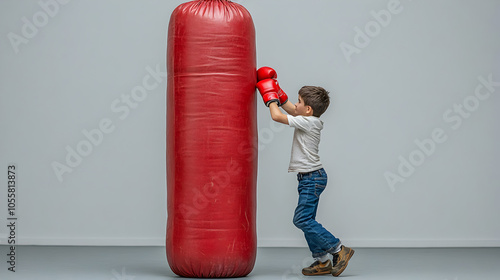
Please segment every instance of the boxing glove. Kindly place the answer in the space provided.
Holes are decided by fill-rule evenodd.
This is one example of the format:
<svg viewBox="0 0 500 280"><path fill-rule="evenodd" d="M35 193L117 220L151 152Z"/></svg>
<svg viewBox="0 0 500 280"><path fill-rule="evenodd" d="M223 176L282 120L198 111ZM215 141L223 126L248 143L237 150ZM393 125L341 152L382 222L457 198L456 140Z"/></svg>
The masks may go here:
<svg viewBox="0 0 500 280"><path fill-rule="evenodd" d="M258 69L257 74L258 81L264 80L267 79L271 79L275 80L277 87L277 92L279 100L278 105L280 106L284 104L288 101L288 97L285 92L281 89L277 80L277 74L275 70L273 68L269 67L262 67Z"/></svg>
<svg viewBox="0 0 500 280"><path fill-rule="evenodd" d="M278 93L279 102L279 106L281 106L287 102L288 101L288 97L286 93L280 88L278 82L277 84L277 80L276 82L278 90L278 91L277 95Z"/></svg>
<svg viewBox="0 0 500 280"><path fill-rule="evenodd" d="M272 79L276 80L277 78L277 74L275 70L273 68L269 67L262 67L257 70L257 81L259 81L267 79Z"/></svg>
<svg viewBox="0 0 500 280"><path fill-rule="evenodd" d="M266 106L269 107L269 104L273 102L277 102L279 105L279 100L278 91L280 90L279 87L275 81L276 80L270 79L266 79L259 81L256 86L258 89L261 95Z"/></svg>

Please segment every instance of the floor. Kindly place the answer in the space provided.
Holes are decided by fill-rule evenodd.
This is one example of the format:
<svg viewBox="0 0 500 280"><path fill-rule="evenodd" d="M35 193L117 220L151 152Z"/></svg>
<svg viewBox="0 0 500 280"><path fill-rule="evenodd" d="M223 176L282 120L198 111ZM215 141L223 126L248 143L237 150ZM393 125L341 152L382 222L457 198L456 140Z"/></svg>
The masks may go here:
<svg viewBox="0 0 500 280"><path fill-rule="evenodd" d="M52 246L16 246L16 273L8 270L8 246L0 246L0 280L82 280L141 280L164 279L188 279L178 277L173 274L166 263L165 251L163 247L74 247ZM355 248L356 252L341 277L352 280L359 279L382 280L496 280L500 279L500 248L469 248L393 249ZM259 248L255 267L252 273L244 279L253 280L289 280L312 279L301 275L301 268L310 264L312 261L306 248ZM332 275L314 277L314 279L331 279Z"/></svg>

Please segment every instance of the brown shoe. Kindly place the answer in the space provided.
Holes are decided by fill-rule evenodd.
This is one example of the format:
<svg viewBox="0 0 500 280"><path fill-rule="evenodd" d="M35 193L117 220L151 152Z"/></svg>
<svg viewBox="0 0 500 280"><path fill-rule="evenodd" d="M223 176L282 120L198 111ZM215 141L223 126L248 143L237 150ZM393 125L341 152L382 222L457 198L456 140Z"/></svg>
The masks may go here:
<svg viewBox="0 0 500 280"><path fill-rule="evenodd" d="M335 263L335 267L334 265L331 271L331 274L336 277L338 276L344 271L348 264L348 262L353 255L354 254L354 250L348 247L346 247L342 245L341 247L341 251L333 255L333 260Z"/></svg>
<svg viewBox="0 0 500 280"><path fill-rule="evenodd" d="M329 274L331 273L332 265L331 261L327 259L327 261L323 263L319 261L316 261L308 267L304 268L303 267L302 274L307 276L320 275Z"/></svg>

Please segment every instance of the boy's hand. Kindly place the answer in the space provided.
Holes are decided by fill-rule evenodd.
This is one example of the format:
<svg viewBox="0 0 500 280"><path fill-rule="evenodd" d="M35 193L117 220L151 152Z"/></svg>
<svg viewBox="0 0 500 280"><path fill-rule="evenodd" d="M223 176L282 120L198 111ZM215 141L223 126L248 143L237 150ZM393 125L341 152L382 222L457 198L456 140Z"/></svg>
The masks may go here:
<svg viewBox="0 0 500 280"><path fill-rule="evenodd" d="M265 66L267 67L262 67L258 69L257 73L257 77L258 81L261 81L267 79L272 79L276 82L277 88L277 92L279 101L278 106L282 106L284 104L288 101L288 97L285 92L281 89L277 80L277 73L273 68L269 67Z"/></svg>
<svg viewBox="0 0 500 280"><path fill-rule="evenodd" d="M256 86L258 89L261 95L266 106L267 106L268 108L270 103L275 102L279 103L279 97L278 95L279 87L273 79L266 79L258 82Z"/></svg>

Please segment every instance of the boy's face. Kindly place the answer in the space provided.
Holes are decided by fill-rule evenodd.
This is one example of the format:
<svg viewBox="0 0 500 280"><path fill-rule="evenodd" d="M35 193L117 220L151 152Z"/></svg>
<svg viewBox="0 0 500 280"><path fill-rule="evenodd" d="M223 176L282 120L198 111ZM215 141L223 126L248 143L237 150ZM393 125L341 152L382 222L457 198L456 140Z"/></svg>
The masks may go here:
<svg viewBox="0 0 500 280"><path fill-rule="evenodd" d="M300 95L299 94L298 101L295 105L295 114L298 115L307 116L311 116L313 115L313 111L311 106L305 105Z"/></svg>

